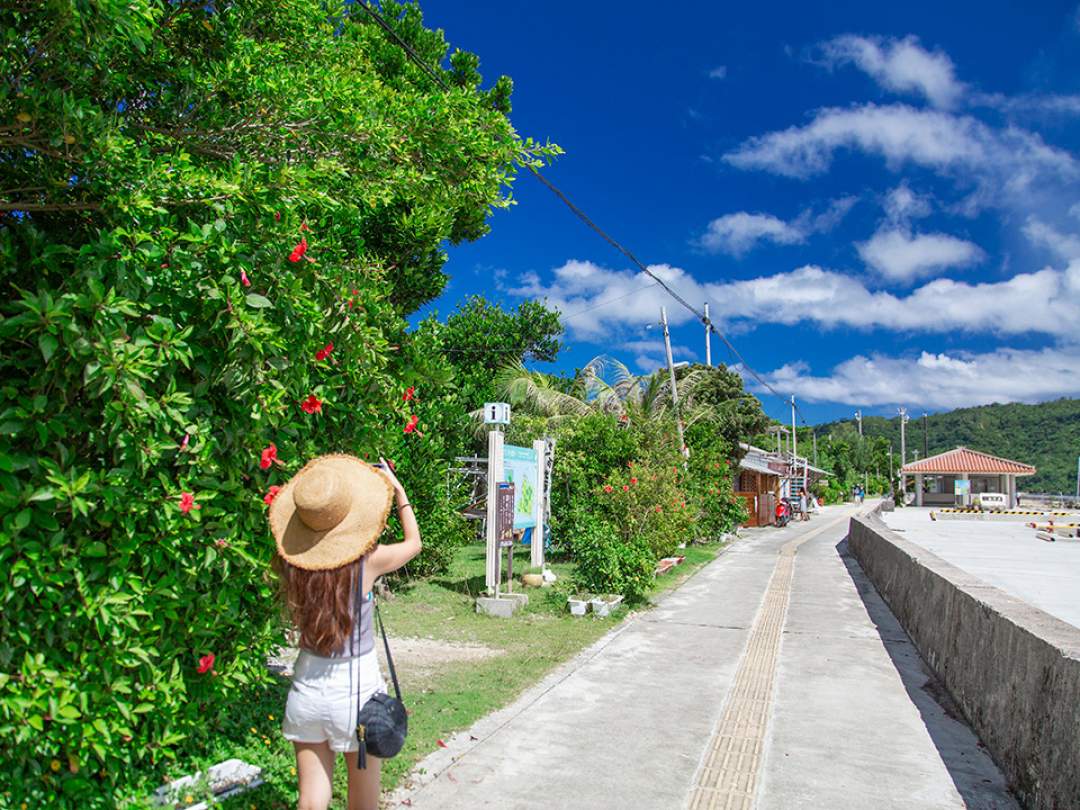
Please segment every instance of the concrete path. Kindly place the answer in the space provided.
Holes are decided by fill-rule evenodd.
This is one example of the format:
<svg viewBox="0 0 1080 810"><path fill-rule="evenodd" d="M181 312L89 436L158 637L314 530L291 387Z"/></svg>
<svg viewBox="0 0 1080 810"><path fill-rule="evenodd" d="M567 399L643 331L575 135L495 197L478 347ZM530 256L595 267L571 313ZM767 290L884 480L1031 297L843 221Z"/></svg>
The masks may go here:
<svg viewBox="0 0 1080 810"><path fill-rule="evenodd" d="M1001 776L968 729L940 706L917 653L850 557L843 541L851 508L830 509L810 522L754 534L739 541L656 607L629 620L506 708L486 718L421 763L410 788L395 793L390 806L448 810L471 808L903 808L1014 808Z"/></svg>

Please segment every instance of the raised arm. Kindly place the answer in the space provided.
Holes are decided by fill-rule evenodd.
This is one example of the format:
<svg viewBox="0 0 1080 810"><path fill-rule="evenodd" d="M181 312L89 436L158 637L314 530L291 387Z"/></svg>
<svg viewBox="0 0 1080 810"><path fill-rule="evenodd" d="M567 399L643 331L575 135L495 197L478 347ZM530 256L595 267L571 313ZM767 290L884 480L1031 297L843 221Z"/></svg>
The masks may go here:
<svg viewBox="0 0 1080 810"><path fill-rule="evenodd" d="M400 568L419 554L421 550L421 537L413 508L402 486L388 463L384 459L380 459L383 465L381 470L390 481L394 489L397 513L403 530L404 538L403 542L388 544L379 544L371 553L369 564L375 577L390 573Z"/></svg>

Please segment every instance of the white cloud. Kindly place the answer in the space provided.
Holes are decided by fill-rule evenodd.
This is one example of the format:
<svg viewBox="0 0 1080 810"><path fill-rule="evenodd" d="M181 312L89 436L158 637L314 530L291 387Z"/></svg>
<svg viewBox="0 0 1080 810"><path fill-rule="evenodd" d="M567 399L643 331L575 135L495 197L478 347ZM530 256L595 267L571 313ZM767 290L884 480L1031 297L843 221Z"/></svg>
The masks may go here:
<svg viewBox="0 0 1080 810"><path fill-rule="evenodd" d="M945 279L931 281L903 295L871 290L855 278L811 265L788 272L754 279L707 286L715 319L745 319L760 323L815 323L824 327L881 328L898 331L939 332L992 332L1004 334L1040 333L1066 337L1077 333L1076 323L1080 322L1080 261L1075 261L1065 270L1046 268L1035 272L1019 274L1006 280L973 284Z"/></svg>
<svg viewBox="0 0 1080 810"><path fill-rule="evenodd" d="M726 78L727 74L727 66L722 65L712 68L707 74L709 78L713 79L722 80Z"/></svg>
<svg viewBox="0 0 1080 810"><path fill-rule="evenodd" d="M900 39L846 35L826 42L821 46L824 63L829 66L852 64L870 76L882 87L892 92L923 95L934 107L946 109L953 107L963 94L964 86L956 79L954 66L949 56L940 50L931 52L923 48L916 37L910 36Z"/></svg>
<svg viewBox="0 0 1080 810"><path fill-rule="evenodd" d="M826 210L816 214L810 209L806 209L789 222L770 214L742 212L724 215L710 222L704 234L694 242L708 252L742 256L761 241L769 241L782 245L803 244L811 234L831 230L847 213L857 201L857 197L843 197L831 202Z"/></svg>
<svg viewBox="0 0 1080 810"><path fill-rule="evenodd" d="M1080 95L1050 94L1029 93L1016 96L1008 96L999 93L977 94L972 99L973 104L994 108L1010 114L1018 114L1057 115L1064 116L1080 114Z"/></svg>
<svg viewBox="0 0 1080 810"><path fill-rule="evenodd" d="M667 306L669 320L674 326L684 323L694 317L658 289L654 279L641 272L609 269L588 261L571 260L553 270L553 279L545 285L536 274L524 274L520 287L509 291L521 297L543 299L569 317L565 319L567 327L576 338L609 344L613 337L646 325L659 323L660 306ZM683 269L660 264L648 268L690 301L704 301L705 289Z"/></svg>
<svg viewBox="0 0 1080 810"><path fill-rule="evenodd" d="M806 235L802 230L770 214L739 212L725 215L711 221L698 243L704 249L711 252L723 252L738 256L745 254L759 241L771 241L778 244L789 245L805 242Z"/></svg>
<svg viewBox="0 0 1080 810"><path fill-rule="evenodd" d="M1049 249L1062 259L1067 261L1080 258L1080 237L1072 234L1063 233L1031 216L1023 228L1024 235L1033 243Z"/></svg>
<svg viewBox="0 0 1080 810"><path fill-rule="evenodd" d="M985 255L976 244L945 234L937 233L913 235L904 228L880 229L866 242L857 244L857 251L864 262L884 277L897 281L909 281L922 277L933 275L949 267L965 267L980 261Z"/></svg>
<svg viewBox="0 0 1080 810"><path fill-rule="evenodd" d="M830 67L846 64L853 64L874 79L882 87L893 92L922 95L936 107L950 109L963 94L965 89L955 76L955 67L949 56L941 50L931 52L922 47L917 37L909 36L902 39L844 35L821 45L825 64Z"/></svg>
<svg viewBox="0 0 1080 810"><path fill-rule="evenodd" d="M897 187L889 191L886 195L883 204L887 219L892 224L904 224L913 219L925 217L931 213L932 209L930 198L926 196L920 195L910 189L905 179Z"/></svg>
<svg viewBox="0 0 1080 810"><path fill-rule="evenodd" d="M653 340L633 340L622 343L617 347L621 350L631 352L634 356L634 362L640 371L647 374L666 367L666 353L663 339ZM698 355L687 347L680 345L672 345L673 362L694 362L698 361Z"/></svg>
<svg viewBox="0 0 1080 810"><path fill-rule="evenodd" d="M812 376L804 363L790 364L763 376L775 387L805 400L837 402L855 405L902 405L927 408L953 408L1001 402L1036 402L1059 397L1080 395L1080 376L1075 373L1080 364L1080 346L1068 345L1035 350L1001 348L985 353L935 353L924 351L917 357L856 356L839 364L826 376Z"/></svg>
<svg viewBox="0 0 1080 810"><path fill-rule="evenodd" d="M902 295L871 289L854 277L810 265L790 271L747 280L701 284L683 269L661 264L650 267L686 300L694 303L710 301L712 320L729 328L747 325L812 323L824 328L840 327L933 333L953 332L1015 334L1033 333L1075 338L1080 317L1080 260L1074 260L1064 269L1047 268L998 281L971 283L942 279L932 280ZM627 332L658 321L660 305L666 305L670 321L676 326L693 320L693 316L670 299L643 273L612 270L590 262L573 260L556 269L550 285L530 276L514 293L526 297L543 298L566 314L585 312L568 319L567 325L574 338L608 344Z"/></svg>
<svg viewBox="0 0 1080 810"><path fill-rule="evenodd" d="M893 170L912 164L988 188L999 195L1026 189L1038 178L1059 181L1080 177L1080 164L1067 152L1048 145L1037 134L1013 127L996 130L971 117L898 105L866 105L849 108L828 108L818 111L810 123L753 137L722 157L726 162L741 169L765 171L794 178L807 178L827 171L837 150L852 149L882 156Z"/></svg>

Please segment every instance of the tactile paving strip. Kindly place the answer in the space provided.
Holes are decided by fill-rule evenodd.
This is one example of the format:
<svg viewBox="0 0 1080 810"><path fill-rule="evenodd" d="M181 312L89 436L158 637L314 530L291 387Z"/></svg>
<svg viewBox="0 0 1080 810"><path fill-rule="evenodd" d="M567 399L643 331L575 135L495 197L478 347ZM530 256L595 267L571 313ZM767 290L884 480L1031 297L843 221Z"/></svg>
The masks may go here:
<svg viewBox="0 0 1080 810"><path fill-rule="evenodd" d="M690 810L752 810L764 744L781 637L790 595L795 553L800 545L849 518L845 516L785 544L781 549L762 604L756 617L719 722L697 773L688 806Z"/></svg>

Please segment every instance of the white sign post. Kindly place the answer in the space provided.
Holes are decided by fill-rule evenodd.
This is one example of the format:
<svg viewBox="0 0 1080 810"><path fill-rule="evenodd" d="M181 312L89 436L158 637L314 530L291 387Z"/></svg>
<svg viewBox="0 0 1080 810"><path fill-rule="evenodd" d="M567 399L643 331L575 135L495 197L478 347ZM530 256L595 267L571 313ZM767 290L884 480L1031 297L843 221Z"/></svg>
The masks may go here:
<svg viewBox="0 0 1080 810"><path fill-rule="evenodd" d="M497 595L499 573L500 553L497 536L497 523L498 485L503 479L503 434L495 429L488 433L487 505L486 536L486 571L485 582L489 595ZM485 406L485 416L489 407Z"/></svg>
<svg viewBox="0 0 1080 810"><path fill-rule="evenodd" d="M536 453L538 469L537 476L537 489L533 505L535 512L535 523L532 531L531 554L531 566L542 569L544 564L544 524L547 484L545 479L547 442L541 439L534 441L533 447Z"/></svg>

